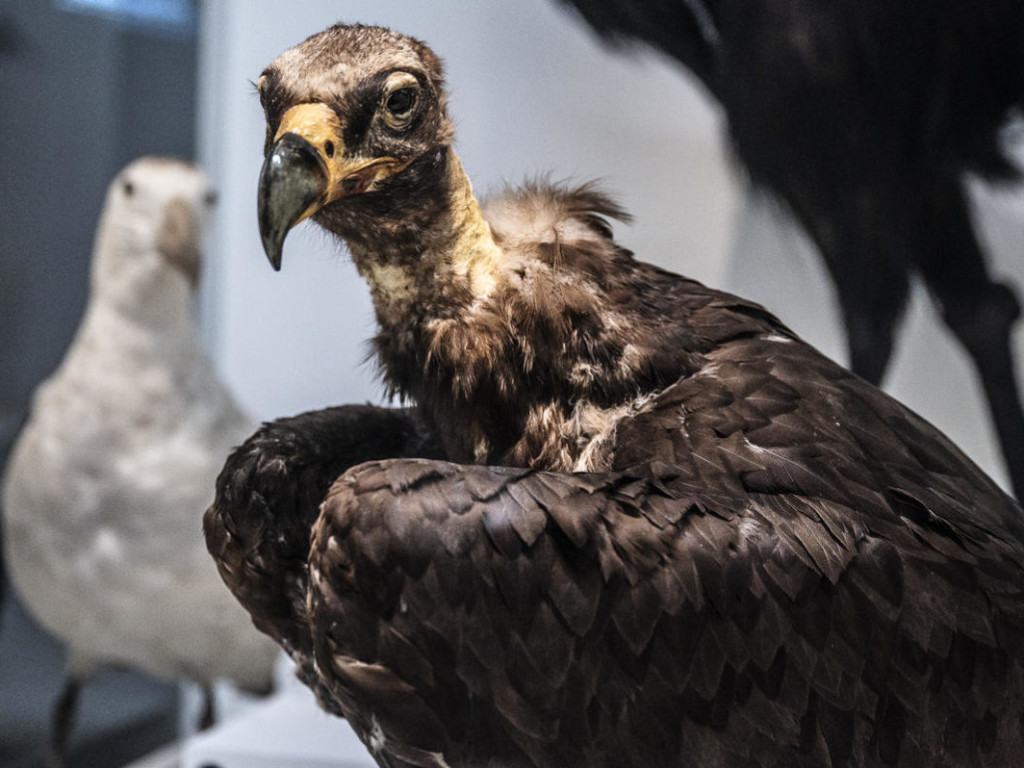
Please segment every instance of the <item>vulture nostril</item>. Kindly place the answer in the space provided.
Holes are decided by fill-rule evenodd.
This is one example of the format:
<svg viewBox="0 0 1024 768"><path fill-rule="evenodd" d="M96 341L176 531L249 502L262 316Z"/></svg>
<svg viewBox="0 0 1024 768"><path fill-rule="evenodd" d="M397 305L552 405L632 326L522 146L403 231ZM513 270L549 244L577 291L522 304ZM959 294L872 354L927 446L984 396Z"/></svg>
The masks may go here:
<svg viewBox="0 0 1024 768"><path fill-rule="evenodd" d="M333 158L335 151L334 145L332 141L328 140L324 146L324 150L328 158Z"/></svg>

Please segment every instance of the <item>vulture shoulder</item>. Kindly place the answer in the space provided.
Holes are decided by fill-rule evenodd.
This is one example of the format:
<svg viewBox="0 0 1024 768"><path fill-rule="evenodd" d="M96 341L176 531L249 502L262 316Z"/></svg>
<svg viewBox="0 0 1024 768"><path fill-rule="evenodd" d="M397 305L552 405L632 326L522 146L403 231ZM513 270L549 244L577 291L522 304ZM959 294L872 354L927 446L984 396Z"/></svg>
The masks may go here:
<svg viewBox="0 0 1024 768"><path fill-rule="evenodd" d="M417 306L404 315L398 333L386 321L376 339L379 358L395 389L418 403L439 427L447 458L463 463L522 466L568 471L600 468L586 449L617 419L646 397L703 368L707 354L737 338L771 334L793 337L783 324L762 307L635 259L632 253L615 242L609 220L629 217L594 185L568 187L535 183L508 190L481 209L502 259L486 274L493 284L487 296L428 320L416 319ZM410 314L416 327L409 331Z"/></svg>

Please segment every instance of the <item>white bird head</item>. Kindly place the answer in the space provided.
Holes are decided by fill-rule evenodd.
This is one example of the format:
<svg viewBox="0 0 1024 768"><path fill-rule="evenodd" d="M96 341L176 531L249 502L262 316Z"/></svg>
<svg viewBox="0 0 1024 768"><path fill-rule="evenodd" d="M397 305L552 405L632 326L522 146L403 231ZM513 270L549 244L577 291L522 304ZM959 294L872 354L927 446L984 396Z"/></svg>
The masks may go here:
<svg viewBox="0 0 1024 768"><path fill-rule="evenodd" d="M92 282L93 297L112 302L123 308L138 308L175 300L177 295L191 293L197 286L201 270L201 244L215 196L209 182L203 173L191 164L169 158L145 157L130 163L110 184L97 233L93 257Z"/></svg>

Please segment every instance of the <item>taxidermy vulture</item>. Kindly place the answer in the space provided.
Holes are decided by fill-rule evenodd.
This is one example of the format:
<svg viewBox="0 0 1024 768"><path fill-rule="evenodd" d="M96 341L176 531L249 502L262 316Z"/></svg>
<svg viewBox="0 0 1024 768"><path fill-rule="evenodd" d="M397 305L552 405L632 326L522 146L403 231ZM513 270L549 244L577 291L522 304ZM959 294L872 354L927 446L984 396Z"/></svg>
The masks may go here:
<svg viewBox="0 0 1024 768"><path fill-rule="evenodd" d="M382 28L336 25L281 55L257 80L267 122L266 158L259 187L259 221L270 260L278 268L285 231L307 216L345 242L376 303L376 357L389 387L414 405L407 410L348 405L267 424L227 460L205 520L207 542L226 582L260 627L289 650L324 707L348 719L381 766L644 766L1007 766L1024 750L1024 527L1019 507L937 430L873 386L817 353L761 307L636 260L614 242L608 221L623 213L592 187L527 186L479 206L454 151L440 62L425 44Z"/></svg>
<svg viewBox="0 0 1024 768"><path fill-rule="evenodd" d="M607 40L642 40L679 61L694 73L725 110L734 148L753 180L783 200L813 240L833 279L847 336L851 369L875 385L881 381L892 351L896 329L907 301L911 274L919 274L936 301L947 325L975 363L1017 498L1024 498L1024 424L1011 349L1011 331L1021 310L1012 289L990 278L971 220L963 179L968 171L993 182L1019 181L1019 173L1000 147L1000 129L1024 101L1024 4L1013 0L891 3L884 0L847 0L822 4L788 0L729 2L725 0L566 0Z"/></svg>
<svg viewBox="0 0 1024 768"><path fill-rule="evenodd" d="M276 646L252 628L250 619L225 590L206 553L201 530L201 510L209 504L217 472L225 457L255 426L235 404L200 347L192 314L192 297L200 272L200 240L213 196L205 176L188 164L161 158L145 158L132 163L111 183L96 237L88 305L75 338L56 372L36 390L28 421L11 452L3 487L6 557L13 585L30 613L67 646L69 679L55 709L52 762L59 764L66 754L79 688L91 670L102 663L127 666L169 679L190 679L208 687L222 677L252 690L265 691L271 683Z"/></svg>

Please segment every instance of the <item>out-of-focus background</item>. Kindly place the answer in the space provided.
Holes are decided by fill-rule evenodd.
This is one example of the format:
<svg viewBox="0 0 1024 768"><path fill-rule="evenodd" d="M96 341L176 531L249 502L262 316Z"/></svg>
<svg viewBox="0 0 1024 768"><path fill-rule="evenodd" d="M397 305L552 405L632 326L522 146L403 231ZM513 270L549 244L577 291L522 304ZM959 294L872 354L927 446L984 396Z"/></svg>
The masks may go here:
<svg viewBox="0 0 1024 768"><path fill-rule="evenodd" d="M16 433L25 418L33 388L57 366L80 319L85 304L93 234L108 183L121 168L137 155L156 152L192 158L196 151L197 87L197 24L192 4L91 2L69 0L4 0L0 5L0 241L0 462L5 460ZM63 650L7 595L0 619L0 767L35 766L48 741L50 712L64 676ZM174 737L178 727L178 687L124 671L102 673L84 692L74 766L118 766Z"/></svg>
<svg viewBox="0 0 1024 768"><path fill-rule="evenodd" d="M27 411L31 391L59 362L84 308L91 242L105 187L120 168L139 154L167 154L196 159L211 176L220 194L197 311L206 347L242 405L263 420L339 403L382 400L371 366L362 363L373 324L368 293L344 254L308 224L288 237L282 273L273 273L263 256L255 223L256 182L262 158L263 118L252 82L277 54L334 21L389 25L426 41L445 59L458 154L480 193L542 173L563 180L601 179L636 217L633 226L617 225L618 236L638 257L763 302L806 339L841 361L845 353L830 286L809 245L775 203L751 192L730 161L717 110L681 66L645 50L619 56L602 47L583 24L551 0L449 0L443 4L403 0L310 0L298 4L273 0L5 0L0 7L0 447L5 454ZM938 425L1002 483L1004 476L978 388L963 352L951 340L919 288L887 380L887 389ZM45 738L48 714L63 669L60 649L9 599L0 622L0 767L21 765ZM177 726L177 688L117 671L102 676L83 701L83 745L76 750L74 765L119 766L172 736ZM1024 199L1019 191L999 192L976 187L977 216L996 273L1024 285Z"/></svg>

